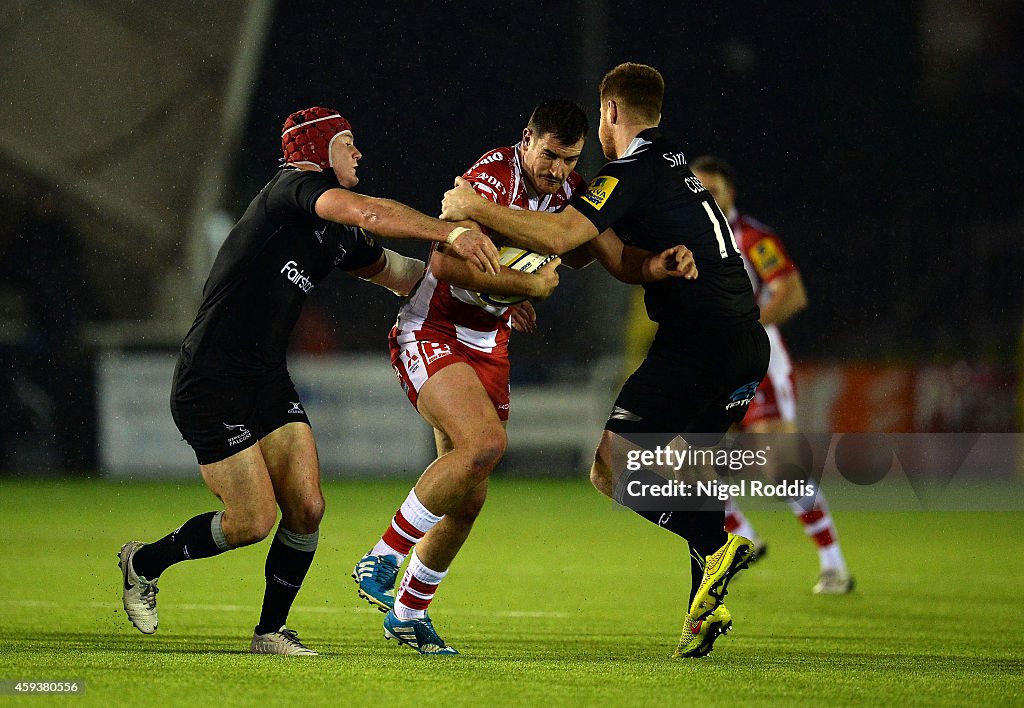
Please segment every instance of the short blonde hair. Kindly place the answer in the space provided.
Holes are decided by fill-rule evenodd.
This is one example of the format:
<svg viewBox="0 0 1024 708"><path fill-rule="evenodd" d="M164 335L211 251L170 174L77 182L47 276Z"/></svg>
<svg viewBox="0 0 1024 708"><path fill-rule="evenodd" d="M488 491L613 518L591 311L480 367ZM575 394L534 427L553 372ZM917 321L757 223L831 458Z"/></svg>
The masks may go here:
<svg viewBox="0 0 1024 708"><path fill-rule="evenodd" d="M637 63L628 62L616 66L605 75L599 88L602 105L608 99L615 99L629 115L644 122L655 124L659 123L664 94L664 80L660 72L650 66Z"/></svg>

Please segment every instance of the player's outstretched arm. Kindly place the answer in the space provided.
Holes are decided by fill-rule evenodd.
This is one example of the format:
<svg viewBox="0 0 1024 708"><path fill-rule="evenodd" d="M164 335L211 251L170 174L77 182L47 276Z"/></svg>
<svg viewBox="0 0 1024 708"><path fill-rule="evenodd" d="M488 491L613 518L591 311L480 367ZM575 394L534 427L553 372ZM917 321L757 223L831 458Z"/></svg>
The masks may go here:
<svg viewBox="0 0 1024 708"><path fill-rule="evenodd" d="M453 252L483 272L496 273L500 265L497 249L488 237L477 230L458 227L428 216L394 200L370 197L339 188L326 191L318 198L315 207L319 217L338 223L360 227L380 237L403 239L416 239L440 242L449 245Z"/></svg>
<svg viewBox="0 0 1024 708"><path fill-rule="evenodd" d="M620 281L632 284L639 284L674 277L693 279L697 277L697 269L691 252L684 245L678 245L657 254L624 244L613 229L607 229L586 245L594 256L611 275Z"/></svg>
<svg viewBox="0 0 1024 708"><path fill-rule="evenodd" d="M431 270L438 279L464 289L499 295L523 295L534 299L543 300L550 296L558 284L559 279L555 269L560 262L557 258L532 274L524 273L502 266L497 274L482 273L465 262L448 254L446 246L442 246L431 255Z"/></svg>
<svg viewBox="0 0 1024 708"><path fill-rule="evenodd" d="M389 249L383 249L384 253L375 263L360 269L350 271L351 274L385 288L401 297L407 296L412 290L421 277L426 265L420 259L410 258ZM465 265L466 269L471 269L469 265Z"/></svg>
<svg viewBox="0 0 1024 708"><path fill-rule="evenodd" d="M477 194L465 179L458 177L455 182L456 186L445 194L442 204L442 219L453 221L471 219L504 236L515 245L538 252L561 255L597 236L597 229L587 218L570 205L562 211L554 213L512 209L499 205Z"/></svg>
<svg viewBox="0 0 1024 708"><path fill-rule="evenodd" d="M800 273L796 271L770 281L768 285L770 296L767 302L761 308L761 325L776 324L782 324L804 309L808 303L806 291Z"/></svg>

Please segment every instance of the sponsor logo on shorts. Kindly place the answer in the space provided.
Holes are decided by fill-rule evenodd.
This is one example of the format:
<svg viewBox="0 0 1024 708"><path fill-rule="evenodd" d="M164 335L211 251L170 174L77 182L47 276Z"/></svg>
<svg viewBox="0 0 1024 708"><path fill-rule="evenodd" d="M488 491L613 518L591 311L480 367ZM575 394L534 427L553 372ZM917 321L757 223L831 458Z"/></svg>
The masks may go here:
<svg viewBox="0 0 1024 708"><path fill-rule="evenodd" d="M729 402L725 406L725 410L730 410L737 407L749 405L753 400L760 381L753 381L739 388L732 393L729 398Z"/></svg>
<svg viewBox="0 0 1024 708"><path fill-rule="evenodd" d="M419 356L413 351L406 350L402 353L405 358L405 365L406 371L412 374L419 370L421 361ZM398 373L397 368L396 370L396 376Z"/></svg>
<svg viewBox="0 0 1024 708"><path fill-rule="evenodd" d="M425 359L425 363L428 365L439 359L452 354L451 348L449 344L445 344L433 342L423 342L421 346Z"/></svg>
<svg viewBox="0 0 1024 708"><path fill-rule="evenodd" d="M298 287L304 293L308 293L314 288L314 283L305 275L304 271L300 270L296 261L290 259L280 270L280 274L285 274L287 279Z"/></svg>
<svg viewBox="0 0 1024 708"><path fill-rule="evenodd" d="M617 178L606 176L598 176L592 180L582 198L593 206L596 210L600 210L619 182Z"/></svg>
<svg viewBox="0 0 1024 708"><path fill-rule="evenodd" d="M234 424L223 423L224 427L229 431L235 433L234 435L228 438L228 446L234 446L243 442L251 438L251 432L246 428L244 424Z"/></svg>
<svg viewBox="0 0 1024 708"><path fill-rule="evenodd" d="M291 402L291 408L286 412L289 414L304 414L301 402Z"/></svg>

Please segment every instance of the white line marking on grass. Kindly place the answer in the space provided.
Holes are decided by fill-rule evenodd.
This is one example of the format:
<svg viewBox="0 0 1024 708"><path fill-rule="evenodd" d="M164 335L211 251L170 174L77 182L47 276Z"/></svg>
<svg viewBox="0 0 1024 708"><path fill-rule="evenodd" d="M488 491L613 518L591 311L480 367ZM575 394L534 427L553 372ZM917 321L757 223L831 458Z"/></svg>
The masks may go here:
<svg viewBox="0 0 1024 708"><path fill-rule="evenodd" d="M478 616L492 616L510 618L567 618L569 613L546 611L505 611L491 612L470 609L446 608L444 614ZM15 607L57 609L55 608L82 607L92 609L121 609L116 602L107 603L94 601L74 603L32 600L14 601L0 601L0 605ZM252 612L257 608L253 606L230 604L202 604L165 602L160 607L170 607L176 610L204 612ZM296 606L292 610L308 613L327 614L352 613L368 613L377 614L379 611L371 607L330 607Z"/></svg>

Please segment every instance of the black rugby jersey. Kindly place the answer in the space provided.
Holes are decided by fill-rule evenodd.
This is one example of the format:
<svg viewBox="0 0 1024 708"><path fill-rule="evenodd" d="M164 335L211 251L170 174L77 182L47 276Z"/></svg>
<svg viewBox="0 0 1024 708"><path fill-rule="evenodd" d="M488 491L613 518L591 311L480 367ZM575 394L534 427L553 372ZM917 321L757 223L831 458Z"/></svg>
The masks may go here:
<svg viewBox="0 0 1024 708"><path fill-rule="evenodd" d="M298 318L304 300L315 285L336 268L347 271L370 266L380 258L384 249L361 229L324 220L316 215L315 202L326 190L340 187L333 173L284 168L254 198L221 247L203 290L203 300L196 318L181 347L185 363L202 373L232 376L262 375L284 365L289 336Z"/></svg>
<svg viewBox="0 0 1024 708"><path fill-rule="evenodd" d="M683 150L656 127L640 132L622 157L606 164L584 190L578 191L571 204L592 222L600 233L611 226L625 244L657 253L681 243L691 250L699 272L697 280L673 278L644 284L647 314L654 322L713 328L759 319L759 312L748 277L727 220L711 195L689 169Z"/></svg>

